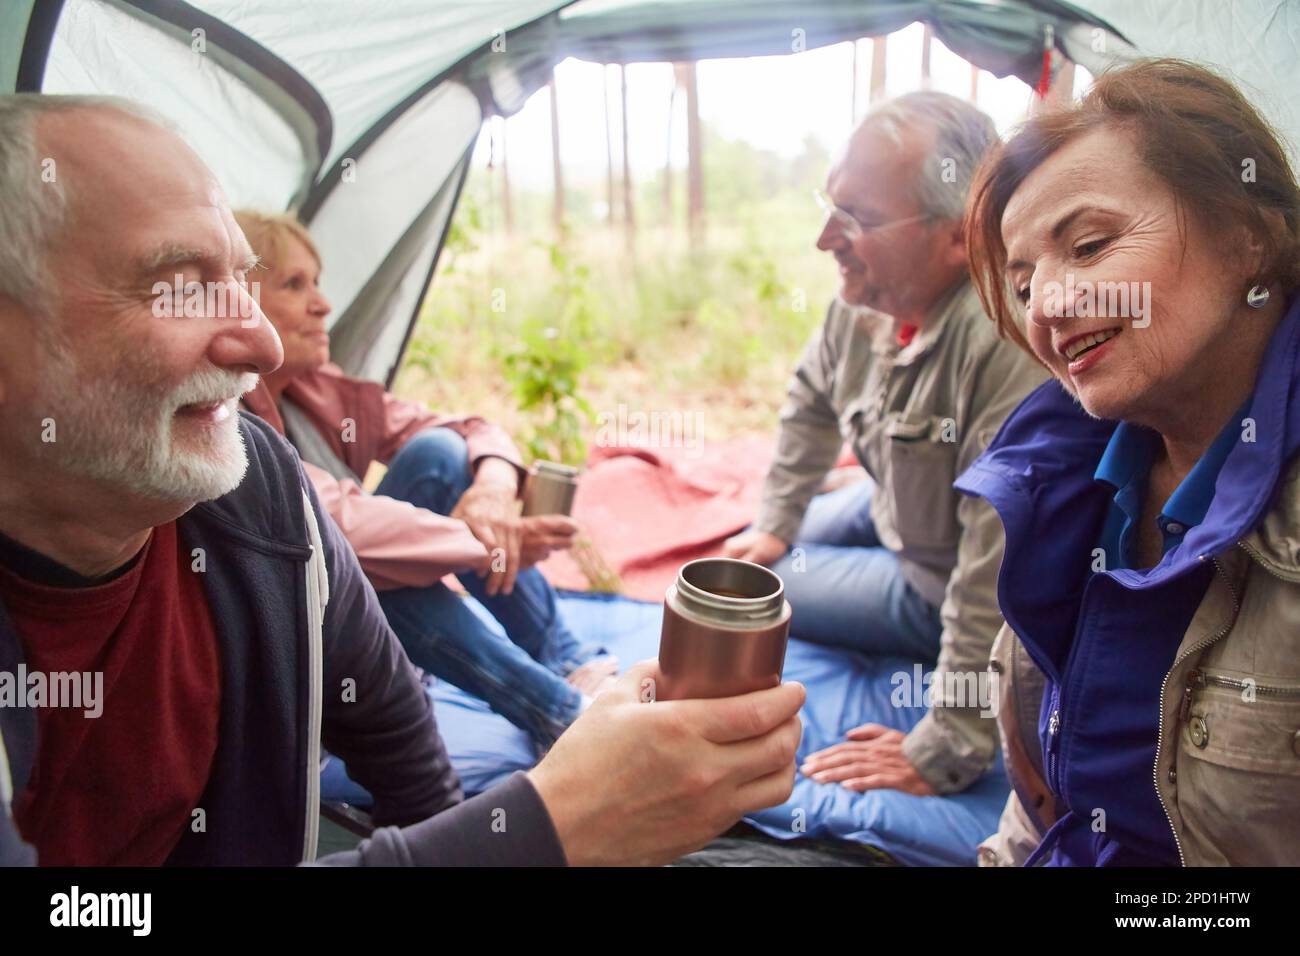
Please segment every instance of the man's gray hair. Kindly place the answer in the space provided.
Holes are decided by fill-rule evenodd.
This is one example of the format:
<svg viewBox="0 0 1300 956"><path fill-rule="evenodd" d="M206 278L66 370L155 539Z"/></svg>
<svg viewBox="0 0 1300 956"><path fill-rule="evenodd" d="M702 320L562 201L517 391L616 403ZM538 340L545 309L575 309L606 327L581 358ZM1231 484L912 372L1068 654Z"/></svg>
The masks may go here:
<svg viewBox="0 0 1300 956"><path fill-rule="evenodd" d="M967 194L978 166L987 152L999 139L995 125L989 116L968 102L948 94L931 91L922 91L905 94L890 100L871 110L863 120L862 125L870 124L901 147L904 129L933 129L934 139L929 152L914 180L914 197L921 212L944 220L960 220L963 216Z"/></svg>
<svg viewBox="0 0 1300 956"><path fill-rule="evenodd" d="M173 130L175 126L153 110L126 98L112 96L23 94L0 95L0 293L41 312L46 310L49 296L41 293L48 284L46 257L65 222L68 203L66 187L51 157L41 157L37 142L37 124L40 116L80 109L108 109Z"/></svg>

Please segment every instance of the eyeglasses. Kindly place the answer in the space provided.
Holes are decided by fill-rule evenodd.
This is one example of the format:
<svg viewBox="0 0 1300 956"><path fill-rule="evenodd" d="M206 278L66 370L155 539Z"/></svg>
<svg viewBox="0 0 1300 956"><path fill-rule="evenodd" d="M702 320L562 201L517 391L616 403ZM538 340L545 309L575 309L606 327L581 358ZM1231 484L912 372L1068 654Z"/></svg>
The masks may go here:
<svg viewBox="0 0 1300 956"><path fill-rule="evenodd" d="M846 210L834 204L826 193L820 190L813 190L815 200L829 221L833 219L850 241L864 235L881 231L896 226L914 222L931 220L935 216L928 214L914 216L878 224L865 224Z"/></svg>

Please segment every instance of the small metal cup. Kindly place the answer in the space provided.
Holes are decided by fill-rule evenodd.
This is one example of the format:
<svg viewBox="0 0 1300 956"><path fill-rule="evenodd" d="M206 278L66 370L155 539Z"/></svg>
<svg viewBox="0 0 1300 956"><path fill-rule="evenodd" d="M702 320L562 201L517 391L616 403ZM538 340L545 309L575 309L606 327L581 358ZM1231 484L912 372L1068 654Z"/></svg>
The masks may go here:
<svg viewBox="0 0 1300 956"><path fill-rule="evenodd" d="M706 558L686 563L666 592L659 655L661 681L654 694L659 700L726 697L780 685L791 615L781 578L770 569L750 562L723 558Z"/></svg>
<svg viewBox="0 0 1300 956"><path fill-rule="evenodd" d="M578 483L578 469L563 464L546 461L538 461L530 472L527 481L522 516L545 515L570 515Z"/></svg>

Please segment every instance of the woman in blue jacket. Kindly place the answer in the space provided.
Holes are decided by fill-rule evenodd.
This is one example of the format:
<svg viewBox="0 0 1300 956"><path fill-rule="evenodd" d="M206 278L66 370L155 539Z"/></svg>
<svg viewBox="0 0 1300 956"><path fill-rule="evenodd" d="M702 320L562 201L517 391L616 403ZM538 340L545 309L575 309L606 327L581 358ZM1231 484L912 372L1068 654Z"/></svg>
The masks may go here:
<svg viewBox="0 0 1300 956"><path fill-rule="evenodd" d="M990 315L1054 374L1010 416L986 453L957 481L960 490L989 499L1002 517L1007 542L998 590L1006 624L990 665L1002 678L1001 728L1014 791L998 832L980 850L983 863L1130 865L1300 862L1300 368L1300 189L1277 136L1235 87L1206 69L1180 61L1153 59L1104 74L1077 107L1036 117L987 161L971 194L968 240L975 279Z"/></svg>

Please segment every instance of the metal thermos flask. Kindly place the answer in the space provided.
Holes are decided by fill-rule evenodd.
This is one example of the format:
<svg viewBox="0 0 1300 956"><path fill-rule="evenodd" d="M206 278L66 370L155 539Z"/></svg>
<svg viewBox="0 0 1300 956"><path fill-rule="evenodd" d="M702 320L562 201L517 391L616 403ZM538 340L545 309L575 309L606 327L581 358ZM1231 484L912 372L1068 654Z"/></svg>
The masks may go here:
<svg viewBox="0 0 1300 956"><path fill-rule="evenodd" d="M750 562L724 558L705 558L686 563L666 592L659 655L661 682L655 689L655 699L666 700L732 696L780 685L791 615L781 578L768 568Z"/></svg>

